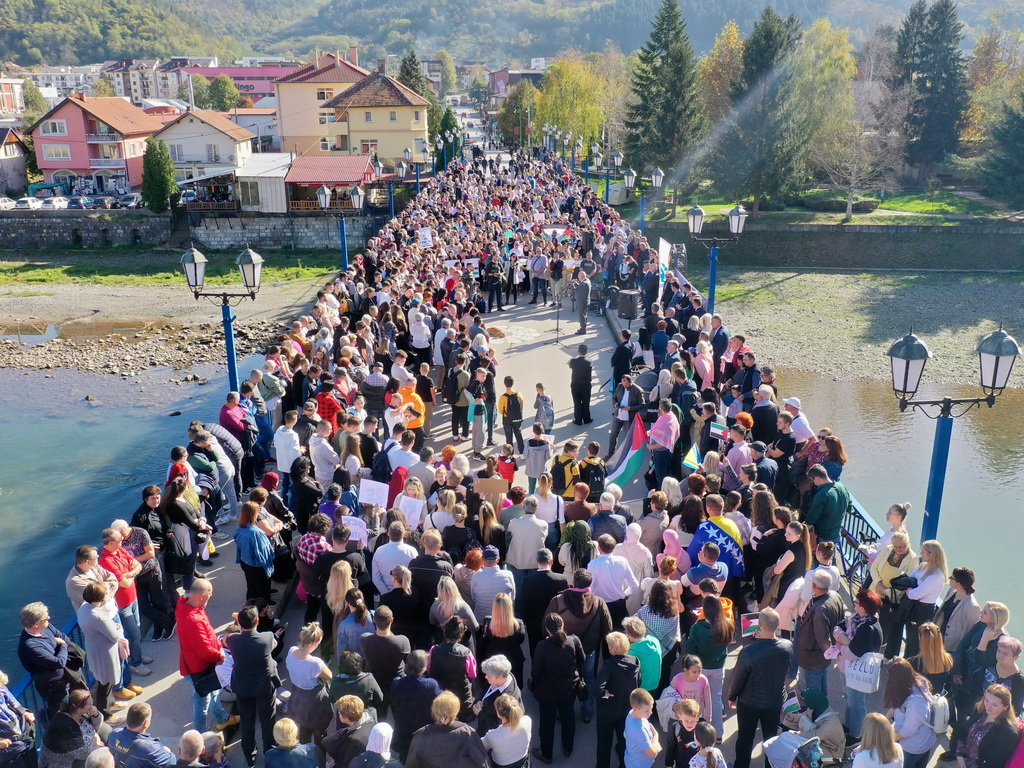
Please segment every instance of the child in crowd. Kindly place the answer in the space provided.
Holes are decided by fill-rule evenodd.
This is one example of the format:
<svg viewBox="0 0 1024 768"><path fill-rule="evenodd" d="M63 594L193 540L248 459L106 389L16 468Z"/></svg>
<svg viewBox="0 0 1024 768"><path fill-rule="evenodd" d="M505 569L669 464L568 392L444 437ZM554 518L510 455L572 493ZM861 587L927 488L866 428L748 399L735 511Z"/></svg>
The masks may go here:
<svg viewBox="0 0 1024 768"><path fill-rule="evenodd" d="M721 752L715 745L719 740L716 729L708 722L701 721L695 726L694 735L699 748L699 752L690 759L689 768L727 768L727 764Z"/></svg>
<svg viewBox="0 0 1024 768"><path fill-rule="evenodd" d="M540 424L545 432L550 433L553 429L555 415L553 402L550 396L546 395L543 382L536 385L536 397L535 402L536 416L535 421Z"/></svg>
<svg viewBox="0 0 1024 768"><path fill-rule="evenodd" d="M700 751L695 739L695 729L699 722L700 717L700 705L692 699L681 699L673 705L672 710L674 717L669 727L666 739L665 756L665 764L667 768L689 768L690 760Z"/></svg>
<svg viewBox="0 0 1024 768"><path fill-rule="evenodd" d="M651 768L660 750L658 735L650 720L652 713L654 701L650 693L642 688L637 688L630 695L631 710L627 716L624 730L625 742L625 751L624 762L625 768Z"/></svg>
<svg viewBox="0 0 1024 768"><path fill-rule="evenodd" d="M532 437L527 440L523 454L525 469L528 479L528 490L531 495L536 491L538 479L549 467L554 456L554 450L553 443L544 438L544 427L539 423L535 423L532 427Z"/></svg>
<svg viewBox="0 0 1024 768"><path fill-rule="evenodd" d="M712 718L711 705L711 693L709 681L702 672L703 668L699 657L689 653L683 659L682 664L683 670L672 679L670 685L677 693L685 699L692 699L699 704L701 718L708 719Z"/></svg>
<svg viewBox="0 0 1024 768"><path fill-rule="evenodd" d="M506 444L502 446L500 455L498 458L498 474L511 485L514 481L514 477L518 467L514 454L514 447L510 444Z"/></svg>

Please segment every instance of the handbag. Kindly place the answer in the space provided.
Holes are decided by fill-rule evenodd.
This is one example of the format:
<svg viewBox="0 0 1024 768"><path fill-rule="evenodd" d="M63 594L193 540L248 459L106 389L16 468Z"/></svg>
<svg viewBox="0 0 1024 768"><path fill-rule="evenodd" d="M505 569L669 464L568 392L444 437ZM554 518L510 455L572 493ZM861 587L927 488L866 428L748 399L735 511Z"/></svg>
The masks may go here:
<svg viewBox="0 0 1024 768"><path fill-rule="evenodd" d="M868 652L856 659L849 661L846 665L845 673L847 685L853 689L865 693L875 693L879 687L881 666L884 658L882 654L873 652Z"/></svg>
<svg viewBox="0 0 1024 768"><path fill-rule="evenodd" d="M914 577L907 574L900 574L890 580L890 586L897 591L905 591L909 589L916 588L918 585L918 580Z"/></svg>
<svg viewBox="0 0 1024 768"><path fill-rule="evenodd" d="M584 678L581 676L577 678L575 685L575 693L577 698L580 702L584 702L588 700L590 696L589 688Z"/></svg>
<svg viewBox="0 0 1024 768"><path fill-rule="evenodd" d="M221 684L216 673L216 664L211 664L208 668L201 672L191 674L190 677L194 688L197 695L204 697L220 689Z"/></svg>

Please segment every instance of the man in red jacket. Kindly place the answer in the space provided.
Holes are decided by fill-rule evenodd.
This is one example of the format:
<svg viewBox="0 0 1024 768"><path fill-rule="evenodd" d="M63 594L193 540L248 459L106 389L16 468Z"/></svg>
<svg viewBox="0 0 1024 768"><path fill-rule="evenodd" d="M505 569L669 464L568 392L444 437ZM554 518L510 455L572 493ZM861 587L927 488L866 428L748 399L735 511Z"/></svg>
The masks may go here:
<svg viewBox="0 0 1024 768"><path fill-rule="evenodd" d="M214 667L224 662L225 656L221 643L206 613L206 606L212 596L212 583L205 579L196 579L191 586L188 596L179 598L175 611L176 625L180 648L179 671L182 676L191 678L193 689L194 711L193 727L199 730L207 730L207 712L211 707L218 724L218 730L222 730L232 724L229 714L220 702L218 694L219 684L210 692L201 695L198 690L208 683L207 675L215 673Z"/></svg>

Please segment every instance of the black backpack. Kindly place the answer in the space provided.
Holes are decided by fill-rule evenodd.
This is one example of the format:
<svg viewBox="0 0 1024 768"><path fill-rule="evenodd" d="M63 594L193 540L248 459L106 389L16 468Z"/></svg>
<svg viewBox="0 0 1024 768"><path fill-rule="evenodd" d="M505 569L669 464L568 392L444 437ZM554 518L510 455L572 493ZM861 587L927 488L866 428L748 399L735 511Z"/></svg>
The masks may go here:
<svg viewBox="0 0 1024 768"><path fill-rule="evenodd" d="M394 448L397 443L393 443L385 449L377 453L373 461L371 469L371 479L377 482L385 483L389 483L391 479L393 471L388 456L389 451Z"/></svg>
<svg viewBox="0 0 1024 768"><path fill-rule="evenodd" d="M461 369L453 368L447 375L443 383L441 395L444 403L451 405L455 405L459 398L458 375Z"/></svg>
<svg viewBox="0 0 1024 768"><path fill-rule="evenodd" d="M586 460L580 463L580 482L586 483L590 487L591 496L599 496L605 491L605 482L607 475L607 468L604 461L592 463Z"/></svg>
<svg viewBox="0 0 1024 768"><path fill-rule="evenodd" d="M519 394L513 391L512 393L507 393L506 398L506 410L505 419L511 422L521 422L523 418L522 404Z"/></svg>
<svg viewBox="0 0 1024 768"><path fill-rule="evenodd" d="M559 496L563 495L567 488L566 481L566 475L565 468L571 464L575 460L570 457L567 461L560 462L556 460L552 466L552 488Z"/></svg>

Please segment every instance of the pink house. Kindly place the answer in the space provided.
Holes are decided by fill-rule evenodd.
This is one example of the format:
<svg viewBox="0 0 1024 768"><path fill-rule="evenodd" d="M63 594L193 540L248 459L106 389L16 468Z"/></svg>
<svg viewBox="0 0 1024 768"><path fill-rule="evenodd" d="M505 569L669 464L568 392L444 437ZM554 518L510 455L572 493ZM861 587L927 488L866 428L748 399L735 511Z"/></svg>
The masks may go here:
<svg viewBox="0 0 1024 768"><path fill-rule="evenodd" d="M72 193L117 195L135 190L141 185L143 157L147 138L162 128L164 123L121 98L67 96L27 131L33 137L38 166L47 182L65 182Z"/></svg>

